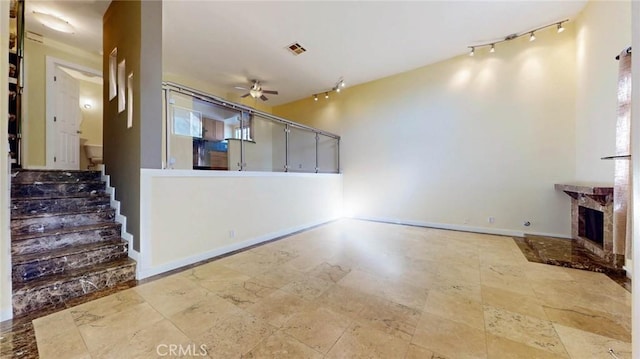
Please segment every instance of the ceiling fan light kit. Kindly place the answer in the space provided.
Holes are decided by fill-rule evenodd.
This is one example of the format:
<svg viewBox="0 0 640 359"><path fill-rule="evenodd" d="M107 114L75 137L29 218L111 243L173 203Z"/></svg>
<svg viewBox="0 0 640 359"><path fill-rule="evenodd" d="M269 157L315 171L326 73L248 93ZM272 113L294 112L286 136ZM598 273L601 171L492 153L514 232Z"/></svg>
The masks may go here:
<svg viewBox="0 0 640 359"><path fill-rule="evenodd" d="M244 98L250 96L256 99L260 99L263 101L267 101L268 99L264 94L278 95L278 91L274 90L267 90L262 88L260 81L256 80L251 80L252 85L248 89L243 87L237 86L234 88L238 89L248 91L247 93L239 97Z"/></svg>

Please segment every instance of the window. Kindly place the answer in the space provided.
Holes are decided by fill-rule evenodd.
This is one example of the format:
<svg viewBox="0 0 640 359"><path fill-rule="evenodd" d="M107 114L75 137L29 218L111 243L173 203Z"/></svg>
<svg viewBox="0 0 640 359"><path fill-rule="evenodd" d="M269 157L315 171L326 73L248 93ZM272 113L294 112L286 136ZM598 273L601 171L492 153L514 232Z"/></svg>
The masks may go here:
<svg viewBox="0 0 640 359"><path fill-rule="evenodd" d="M235 129L234 127L234 138L246 140L252 140L251 136L251 132L249 127L245 128L236 127Z"/></svg>

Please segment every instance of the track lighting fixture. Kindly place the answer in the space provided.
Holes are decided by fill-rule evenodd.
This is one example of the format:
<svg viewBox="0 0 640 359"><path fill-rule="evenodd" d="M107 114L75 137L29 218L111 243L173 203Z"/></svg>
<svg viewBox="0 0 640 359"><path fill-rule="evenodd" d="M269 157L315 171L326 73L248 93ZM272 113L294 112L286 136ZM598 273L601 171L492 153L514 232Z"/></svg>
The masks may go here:
<svg viewBox="0 0 640 359"><path fill-rule="evenodd" d="M536 40L535 32L552 26L557 26L557 32L560 33L564 31L563 23L564 23L570 20L566 19L564 20L547 25L536 28L525 32L511 34L500 40L471 46L467 46L470 48L469 56L474 56L476 48L490 47L489 52L494 54L495 50L495 45L504 42L513 40L522 36L529 35L529 41L531 42Z"/></svg>
<svg viewBox="0 0 640 359"><path fill-rule="evenodd" d="M340 93L342 89L346 87L346 85L343 79L341 77L336 83L334 87L329 90L324 92L320 92L312 95L314 100L314 101L318 101L318 96L324 93L324 95L325 99L329 99L329 93L332 91L336 91L334 92Z"/></svg>

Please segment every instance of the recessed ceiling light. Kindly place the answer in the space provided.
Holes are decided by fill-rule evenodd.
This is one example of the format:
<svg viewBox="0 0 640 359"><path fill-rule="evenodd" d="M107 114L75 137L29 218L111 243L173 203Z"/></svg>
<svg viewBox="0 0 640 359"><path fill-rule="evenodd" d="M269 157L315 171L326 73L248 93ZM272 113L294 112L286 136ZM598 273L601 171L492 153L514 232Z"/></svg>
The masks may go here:
<svg viewBox="0 0 640 359"><path fill-rule="evenodd" d="M40 12L33 11L33 16L43 25L49 28L60 32L69 33L73 33L75 29L69 22L64 20L57 16Z"/></svg>

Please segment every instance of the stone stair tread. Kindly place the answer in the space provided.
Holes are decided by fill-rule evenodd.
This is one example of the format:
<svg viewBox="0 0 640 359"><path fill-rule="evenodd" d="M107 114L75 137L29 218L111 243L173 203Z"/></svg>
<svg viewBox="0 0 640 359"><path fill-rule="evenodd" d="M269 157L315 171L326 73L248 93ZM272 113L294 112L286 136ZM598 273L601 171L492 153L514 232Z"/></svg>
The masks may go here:
<svg viewBox="0 0 640 359"><path fill-rule="evenodd" d="M78 192L72 193L68 195L56 196L44 196L22 197L12 198L11 201L12 203L28 201L47 200L67 199L82 198L88 198L97 197L110 198L110 194L109 194L104 191L98 191L94 192Z"/></svg>
<svg viewBox="0 0 640 359"><path fill-rule="evenodd" d="M28 214L12 215L11 218L13 220L19 220L39 218L56 217L61 216L72 215L83 214L94 213L97 211L93 209L86 209L88 210L83 210L64 212L42 213ZM100 209L100 211L105 211L109 209Z"/></svg>
<svg viewBox="0 0 640 359"><path fill-rule="evenodd" d="M77 226L72 226L60 228L57 229L39 232L34 232L25 234L17 235L12 235L12 242L36 238L41 237L57 235L61 235L78 232L92 230L114 227L121 226L116 222L112 221L110 222L100 222L93 224L89 225Z"/></svg>
<svg viewBox="0 0 640 359"><path fill-rule="evenodd" d="M87 274L94 273L105 272L111 269L115 269L128 266L135 266L136 262L130 258L124 258L108 262L97 264L90 267L86 267L82 268L69 270L62 273L43 277L22 283L13 283L13 290L14 294L18 292L24 292L36 290L53 285L60 285L66 282L70 282L86 276Z"/></svg>
<svg viewBox="0 0 640 359"><path fill-rule="evenodd" d="M72 175L76 174L80 174L88 176L98 176L99 179L102 174L102 171L77 170L52 170L44 169L40 170L28 169L21 169L17 170L11 170L11 182L19 182L26 175L30 173L41 174L41 175L64 174L66 175L68 173Z"/></svg>
<svg viewBox="0 0 640 359"><path fill-rule="evenodd" d="M18 265L35 261L44 261L53 258L57 258L90 251L102 249L107 247L121 245L128 242L121 238L93 243L83 244L59 248L59 249L50 250L46 252L38 252L12 256L12 265Z"/></svg>
<svg viewBox="0 0 640 359"><path fill-rule="evenodd" d="M46 181L24 182L12 182L11 185L25 186L26 185L33 185L37 183L38 185L61 184L76 184L80 183L89 184L100 184L104 183L104 182L98 179L94 180L81 180L59 181Z"/></svg>

